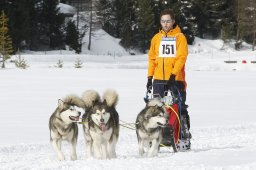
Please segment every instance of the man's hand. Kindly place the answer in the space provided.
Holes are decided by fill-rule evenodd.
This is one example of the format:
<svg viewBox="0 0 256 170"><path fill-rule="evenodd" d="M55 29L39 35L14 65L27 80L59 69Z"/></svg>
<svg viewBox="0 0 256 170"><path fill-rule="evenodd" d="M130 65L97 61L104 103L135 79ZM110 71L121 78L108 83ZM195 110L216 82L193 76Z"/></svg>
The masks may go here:
<svg viewBox="0 0 256 170"><path fill-rule="evenodd" d="M171 74L169 79L167 83L167 86L170 91L174 86L176 86L175 76L177 75Z"/></svg>

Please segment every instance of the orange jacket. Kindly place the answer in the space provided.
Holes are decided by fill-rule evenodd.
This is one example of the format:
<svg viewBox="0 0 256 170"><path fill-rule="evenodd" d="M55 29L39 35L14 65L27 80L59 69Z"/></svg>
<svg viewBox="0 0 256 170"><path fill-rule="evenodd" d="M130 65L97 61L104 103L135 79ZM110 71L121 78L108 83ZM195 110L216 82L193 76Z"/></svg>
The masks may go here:
<svg viewBox="0 0 256 170"><path fill-rule="evenodd" d="M175 74L176 75L175 79L178 81L184 81L185 83L185 65L188 53L188 49L186 37L182 34L180 29L178 25L173 29L171 30L166 34L163 30L161 30L152 38L151 43L150 50L148 56L148 77L153 76L154 79L161 80L168 80L171 74ZM164 44L161 44L162 38L164 39L165 38L169 39L169 42L173 41L173 47L175 47L175 39L176 41L176 54L174 53L172 57L164 57L160 56L162 51L166 50L166 48L162 47L163 48L160 47Z"/></svg>

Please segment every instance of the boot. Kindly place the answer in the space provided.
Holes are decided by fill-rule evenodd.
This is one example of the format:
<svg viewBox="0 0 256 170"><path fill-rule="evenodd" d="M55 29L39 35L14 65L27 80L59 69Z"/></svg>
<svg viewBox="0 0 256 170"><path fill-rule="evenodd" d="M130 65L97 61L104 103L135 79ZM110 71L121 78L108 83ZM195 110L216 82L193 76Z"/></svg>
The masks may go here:
<svg viewBox="0 0 256 170"><path fill-rule="evenodd" d="M190 138L191 140L192 136L190 132L189 131L190 127L190 123L189 116L188 114L183 114L181 117L181 139L180 139L178 144L177 147L179 151L185 151L190 149L191 147Z"/></svg>

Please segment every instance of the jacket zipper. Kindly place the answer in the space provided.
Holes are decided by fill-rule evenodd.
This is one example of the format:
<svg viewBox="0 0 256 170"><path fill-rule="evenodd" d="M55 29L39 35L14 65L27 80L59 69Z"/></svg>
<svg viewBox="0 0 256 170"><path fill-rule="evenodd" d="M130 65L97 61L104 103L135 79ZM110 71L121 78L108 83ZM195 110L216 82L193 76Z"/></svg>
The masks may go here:
<svg viewBox="0 0 256 170"><path fill-rule="evenodd" d="M165 80L165 71L164 64L165 58L163 58L163 80ZM165 37L167 37L167 33L165 31Z"/></svg>

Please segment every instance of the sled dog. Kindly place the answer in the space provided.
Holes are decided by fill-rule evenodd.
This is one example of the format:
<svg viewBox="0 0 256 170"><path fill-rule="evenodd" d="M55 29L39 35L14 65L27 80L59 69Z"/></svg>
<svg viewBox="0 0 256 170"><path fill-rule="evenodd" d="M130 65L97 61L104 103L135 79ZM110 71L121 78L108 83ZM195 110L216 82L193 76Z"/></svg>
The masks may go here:
<svg viewBox="0 0 256 170"><path fill-rule="evenodd" d="M140 156L144 156L144 152L148 157L152 157L157 155L158 153L158 149L162 139L162 127L166 125L168 122L168 115L165 110L165 107L162 102L160 102L156 97L148 102L146 106L138 115L136 121L136 130L139 147L139 152Z"/></svg>
<svg viewBox="0 0 256 170"><path fill-rule="evenodd" d="M60 98L58 101L58 106L54 112L51 116L49 120L50 137L50 141L56 153L59 160L63 160L65 159L64 155L61 151L61 144L63 140L66 140L71 146L70 155L71 153L71 160L75 160L77 159L76 148L78 133L78 127L76 122L80 120L79 119L80 115L84 113L84 107L85 109L84 103L82 99L74 95L70 95L61 100Z"/></svg>
<svg viewBox="0 0 256 170"><path fill-rule="evenodd" d="M118 94L113 90L108 90L103 94L102 101L97 91L92 90L88 90L83 93L82 98L85 104L86 111L83 117L83 122L88 122L83 124L84 133L85 137L86 148L87 156L92 157L99 159L110 159L116 157L115 147L119 136L119 117L118 113L115 108L118 101Z"/></svg>

